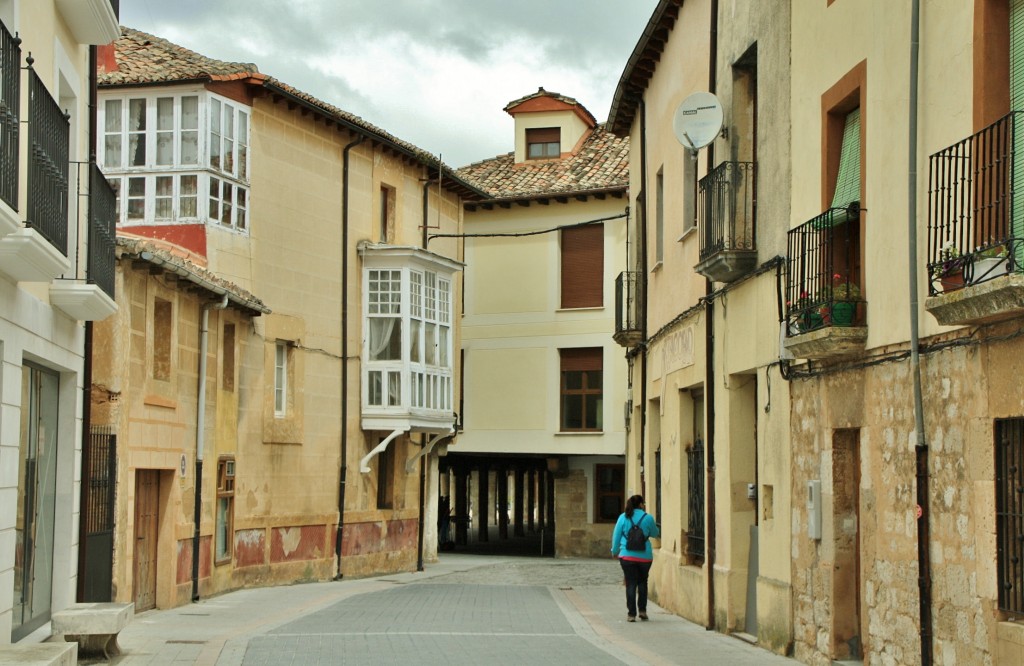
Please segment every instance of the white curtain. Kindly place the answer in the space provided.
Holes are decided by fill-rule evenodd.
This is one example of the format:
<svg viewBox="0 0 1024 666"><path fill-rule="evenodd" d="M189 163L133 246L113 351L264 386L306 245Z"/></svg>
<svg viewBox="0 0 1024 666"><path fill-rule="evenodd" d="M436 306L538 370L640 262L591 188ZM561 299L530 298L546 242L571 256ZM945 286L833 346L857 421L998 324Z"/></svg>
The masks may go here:
<svg viewBox="0 0 1024 666"><path fill-rule="evenodd" d="M387 318L373 317L369 319L369 360L399 360L391 358L386 352L390 346L396 323L400 320L396 318Z"/></svg>

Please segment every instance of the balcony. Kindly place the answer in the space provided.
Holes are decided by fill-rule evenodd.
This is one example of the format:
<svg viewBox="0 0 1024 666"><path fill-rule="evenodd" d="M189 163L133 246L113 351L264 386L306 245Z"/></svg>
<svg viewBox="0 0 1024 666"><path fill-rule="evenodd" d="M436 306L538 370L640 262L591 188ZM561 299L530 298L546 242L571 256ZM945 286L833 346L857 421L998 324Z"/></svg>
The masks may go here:
<svg viewBox="0 0 1024 666"><path fill-rule="evenodd" d="M642 285L642 277L640 273L635 271L624 271L618 276L615 283L616 305L616 318L615 331L613 338L617 344L629 348L634 347L642 341L641 311Z"/></svg>
<svg viewBox="0 0 1024 666"><path fill-rule="evenodd" d="M756 209L756 164L749 162L723 162L699 182L698 201L698 226L700 230L700 262L694 269L712 281L731 282L741 277L756 267L757 257L755 231Z"/></svg>
<svg viewBox="0 0 1024 666"><path fill-rule="evenodd" d="M839 357L863 351L867 338L866 305L857 282L856 267L859 261L859 208L854 204L849 209L833 208L788 232L788 249L786 295L786 336L783 344L796 358L823 359Z"/></svg>
<svg viewBox="0 0 1024 666"><path fill-rule="evenodd" d="M9 73L17 73L21 65L20 39L11 36L6 27L0 24L0 72L5 73L0 78L0 238L21 228L21 223L18 213L19 163L20 77Z"/></svg>
<svg viewBox="0 0 1024 666"><path fill-rule="evenodd" d="M102 45L111 43L120 36L119 17L119 0L56 0L57 7L78 42L82 44Z"/></svg>
<svg viewBox="0 0 1024 666"><path fill-rule="evenodd" d="M28 125L29 131L27 198L27 218L24 226L6 234L0 242L0 267L13 281L47 282L67 271L70 265L68 258L68 211L69 121L31 67L31 59L28 67L29 93Z"/></svg>
<svg viewBox="0 0 1024 666"><path fill-rule="evenodd" d="M1015 185L1024 178L1024 112L1012 112L991 126L931 156L929 163L929 193L928 260L929 294L924 306L941 325L981 324L1024 315L1024 188ZM1017 138L1022 138L1019 152Z"/></svg>
<svg viewBox="0 0 1024 666"><path fill-rule="evenodd" d="M57 280L50 288L50 302L73 318L84 321L99 321L114 313L117 309L114 290L116 233L115 228L115 194L96 164L90 163L89 167L89 198L87 268L85 281L69 280Z"/></svg>

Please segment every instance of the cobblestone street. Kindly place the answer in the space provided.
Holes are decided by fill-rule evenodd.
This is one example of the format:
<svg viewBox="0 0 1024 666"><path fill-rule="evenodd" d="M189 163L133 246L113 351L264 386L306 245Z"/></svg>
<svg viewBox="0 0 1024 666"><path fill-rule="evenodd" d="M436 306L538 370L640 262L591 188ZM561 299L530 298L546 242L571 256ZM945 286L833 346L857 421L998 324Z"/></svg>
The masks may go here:
<svg viewBox="0 0 1024 666"><path fill-rule="evenodd" d="M704 629L650 604L651 622L627 623L618 564L613 560L564 560L445 554L439 563L427 565L426 571L367 579L242 590L171 610L140 613L119 638L125 654L113 662L122 665L198 664L231 666L423 663L427 664L661 664L728 665L797 663L732 637Z"/></svg>

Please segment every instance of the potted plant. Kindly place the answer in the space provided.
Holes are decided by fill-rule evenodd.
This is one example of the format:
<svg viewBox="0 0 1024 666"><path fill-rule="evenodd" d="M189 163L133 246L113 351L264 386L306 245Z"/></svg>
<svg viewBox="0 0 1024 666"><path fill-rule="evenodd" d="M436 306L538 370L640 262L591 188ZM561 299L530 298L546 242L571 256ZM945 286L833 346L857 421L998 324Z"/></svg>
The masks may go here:
<svg viewBox="0 0 1024 666"><path fill-rule="evenodd" d="M962 288L965 284L963 272L965 260L958 248L950 240L940 249L938 261L933 267L932 274L933 281L939 281L944 292Z"/></svg>
<svg viewBox="0 0 1024 666"><path fill-rule="evenodd" d="M985 248L976 250L971 256L970 268L967 278L970 285L986 281L1005 274L1007 270L1007 256L1005 244L996 244Z"/></svg>
<svg viewBox="0 0 1024 666"><path fill-rule="evenodd" d="M816 302L811 299L808 291L801 291L800 295L795 302L786 301L787 309L790 314L790 335L805 332L819 328L823 325L823 316L814 306Z"/></svg>
<svg viewBox="0 0 1024 666"><path fill-rule="evenodd" d="M861 298L861 292L857 284L837 273L832 276L832 284L830 290L831 301L830 316L832 325L839 326L850 326L853 321L857 305ZM826 297L821 300L828 300Z"/></svg>

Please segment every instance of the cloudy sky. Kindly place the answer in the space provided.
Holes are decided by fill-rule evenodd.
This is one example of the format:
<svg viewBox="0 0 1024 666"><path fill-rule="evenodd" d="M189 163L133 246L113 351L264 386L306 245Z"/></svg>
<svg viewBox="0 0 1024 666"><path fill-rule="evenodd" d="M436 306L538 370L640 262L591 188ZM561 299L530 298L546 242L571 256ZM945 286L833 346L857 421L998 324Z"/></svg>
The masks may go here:
<svg viewBox="0 0 1024 666"><path fill-rule="evenodd" d="M350 112L423 149L440 155L448 165L459 166L512 151L512 118L501 110L510 101L535 91L540 87L576 98L600 121L606 119L618 78L658 0L289 0L120 0L121 24L159 36L216 59L256 63L261 71Z"/></svg>

